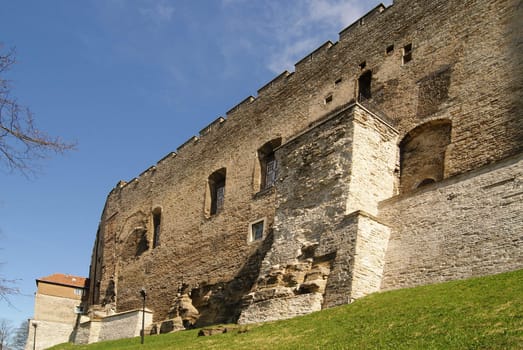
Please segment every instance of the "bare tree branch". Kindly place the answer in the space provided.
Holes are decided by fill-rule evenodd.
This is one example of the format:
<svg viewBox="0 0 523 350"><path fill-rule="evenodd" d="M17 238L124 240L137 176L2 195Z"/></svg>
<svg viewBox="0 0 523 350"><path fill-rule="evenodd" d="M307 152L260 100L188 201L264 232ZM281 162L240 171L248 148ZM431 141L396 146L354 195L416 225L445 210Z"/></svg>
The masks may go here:
<svg viewBox="0 0 523 350"><path fill-rule="evenodd" d="M12 280L6 279L0 276L0 301L2 301L6 302L9 306L13 306L8 296L20 294L20 291L18 287L16 287L16 280Z"/></svg>
<svg viewBox="0 0 523 350"><path fill-rule="evenodd" d="M35 168L35 161L46 158L52 153L61 154L67 151L75 148L76 144L65 142L58 137L52 137L37 128L34 122L33 115L29 109L19 104L16 99L10 95L11 86L9 81L2 77L11 67L16 62L15 57L15 53L13 49L3 52L0 43L0 163L9 171L19 171L25 175L32 173Z"/></svg>

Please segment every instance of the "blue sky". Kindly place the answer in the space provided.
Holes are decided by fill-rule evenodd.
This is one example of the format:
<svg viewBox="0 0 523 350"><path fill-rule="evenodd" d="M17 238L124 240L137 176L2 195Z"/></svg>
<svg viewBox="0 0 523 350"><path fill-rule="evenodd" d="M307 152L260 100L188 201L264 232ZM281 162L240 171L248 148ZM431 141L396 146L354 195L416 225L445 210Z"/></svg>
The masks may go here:
<svg viewBox="0 0 523 350"><path fill-rule="evenodd" d="M30 178L0 170L0 269L0 276L17 280L23 295L11 297L13 308L0 301L0 318L10 319L16 324L32 316L36 278L58 272L87 276L92 246L106 196L119 180L130 180L184 142L213 120L247 97L284 70L294 71L294 63L328 40L337 41L339 32L379 3L372 0L274 0L270 1L228 0L5 0L0 6L0 41L5 48L15 47L18 62L6 76L12 81L14 97L33 111L38 127L53 135L78 143L78 149L63 156L54 156L40 163L37 176Z"/></svg>

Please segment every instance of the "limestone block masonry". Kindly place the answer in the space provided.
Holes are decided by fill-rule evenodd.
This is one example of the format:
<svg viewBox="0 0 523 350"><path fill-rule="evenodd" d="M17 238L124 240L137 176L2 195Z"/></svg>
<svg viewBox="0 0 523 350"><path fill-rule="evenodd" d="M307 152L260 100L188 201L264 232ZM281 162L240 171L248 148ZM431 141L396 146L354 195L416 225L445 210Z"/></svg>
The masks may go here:
<svg viewBox="0 0 523 350"><path fill-rule="evenodd" d="M140 288L147 288L147 307L152 311L150 333L232 322L248 323L292 317L345 303L377 291L470 277L523 268L523 191L522 187L523 117L523 7L520 0L434 0L430 1L396 0L389 7L379 5L340 33L338 43L327 42L295 64L295 72L284 72L230 110L132 180L118 182L107 197L93 249L88 300L92 332L102 335L104 327L94 325L99 318L141 308ZM102 322L107 329L119 322Z"/></svg>

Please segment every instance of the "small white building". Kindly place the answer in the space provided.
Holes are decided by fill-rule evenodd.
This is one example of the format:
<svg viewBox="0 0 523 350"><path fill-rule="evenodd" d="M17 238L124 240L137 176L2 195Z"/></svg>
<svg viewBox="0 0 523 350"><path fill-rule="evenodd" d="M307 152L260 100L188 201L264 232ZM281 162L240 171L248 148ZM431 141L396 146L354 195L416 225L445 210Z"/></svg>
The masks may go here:
<svg viewBox="0 0 523 350"><path fill-rule="evenodd" d="M29 327L28 338L26 344L26 350L37 349L35 350L45 349L55 345L73 340L74 336L74 331L84 311L84 302L87 295L89 280L83 277L56 273L49 276L40 278L36 280L37 290L35 294L35 308L33 319L29 320Z"/></svg>

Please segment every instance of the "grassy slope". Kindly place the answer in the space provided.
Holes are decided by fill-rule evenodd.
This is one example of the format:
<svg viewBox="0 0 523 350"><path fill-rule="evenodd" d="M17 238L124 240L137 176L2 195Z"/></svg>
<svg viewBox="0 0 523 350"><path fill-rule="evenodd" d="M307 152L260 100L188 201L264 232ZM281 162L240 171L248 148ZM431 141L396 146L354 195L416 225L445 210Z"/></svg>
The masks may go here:
<svg viewBox="0 0 523 350"><path fill-rule="evenodd" d="M197 337L198 330L185 331L172 334L146 337L144 346L138 338L93 344L88 346L75 346L68 344L57 346L53 350L142 349L330 349L523 349L523 270L499 275L374 294L359 300L352 304L323 311L290 320L249 326L246 333L231 332L209 337Z"/></svg>

